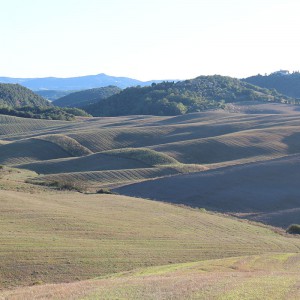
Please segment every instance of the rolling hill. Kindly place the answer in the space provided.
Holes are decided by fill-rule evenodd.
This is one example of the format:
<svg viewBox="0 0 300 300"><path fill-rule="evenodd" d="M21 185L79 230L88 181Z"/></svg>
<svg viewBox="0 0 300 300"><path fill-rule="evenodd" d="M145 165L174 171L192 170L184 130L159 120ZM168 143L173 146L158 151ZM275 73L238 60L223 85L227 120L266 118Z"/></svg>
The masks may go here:
<svg viewBox="0 0 300 300"><path fill-rule="evenodd" d="M106 86L108 87L97 88L75 92L69 94L58 99L54 101L53 102L54 105L61 107L80 107L88 105L109 97L120 92L122 90L121 89L115 86Z"/></svg>
<svg viewBox="0 0 300 300"><path fill-rule="evenodd" d="M82 107L83 109L94 116L110 116L133 115L178 115L211 109L224 108L224 104L228 103L244 101L261 101L268 102L289 103L294 100L279 93L258 87L233 78L216 75L214 76L201 76L194 79L178 82L165 82L158 84L153 84L149 87L138 87L128 88L119 93L97 103Z"/></svg>
<svg viewBox="0 0 300 300"><path fill-rule="evenodd" d="M75 92L72 90L36 90L38 91L33 91L37 94L50 101L53 101L65 96L69 94Z"/></svg>
<svg viewBox="0 0 300 300"><path fill-rule="evenodd" d="M31 106L39 106L41 107L50 106L50 103L46 100L40 96L34 93L30 90L18 84L1 84L0 82L0 105L7 105L12 107Z"/></svg>
<svg viewBox="0 0 300 300"><path fill-rule="evenodd" d="M64 120L74 120L76 116L81 116L85 117L89 116L85 111L75 108L61 108L53 106L49 101L34 93L30 90L18 84L0 84L0 114L9 115L27 118L45 119Z"/></svg>
<svg viewBox="0 0 300 300"><path fill-rule="evenodd" d="M300 155L298 154L282 158L271 160L264 162L259 162L238 166L227 167L190 174L169 177L126 186L115 190L118 193L131 196L161 200L174 203L182 203L194 207L203 207L210 210L229 213L281 227L286 228L291 224L299 222L300 218L300 193L298 187L298 176L300 169Z"/></svg>
<svg viewBox="0 0 300 300"><path fill-rule="evenodd" d="M224 103L223 109L172 116L138 115L79 119L75 122L29 119L0 115L0 298L7 299L175 299L299 299L299 284L300 240L298 236L286 233L285 228L292 223L299 223L300 215L299 189L300 153L299 135L300 131L299 106L256 101L240 101L232 103ZM135 197L146 197L154 200Z"/></svg>
<svg viewBox="0 0 300 300"><path fill-rule="evenodd" d="M282 227L298 222L299 214L298 196L296 187L297 181L298 156L300 152L299 134L300 126L298 106L276 103L246 102L235 102L230 110L202 112L176 116L155 117L151 116L132 116L83 119L77 122L30 120L2 116L0 129L0 164L14 166L35 171L41 174L31 182L50 184L57 182L70 183L74 186L78 185L87 191L94 192L104 187L114 189L120 193L197 206L228 213ZM274 190L269 180L286 192L277 193L273 198ZM176 188L164 189L168 182L172 183L174 179ZM231 199L226 193L231 190L235 191L236 197ZM210 187L216 187L216 191L210 195ZM234 184L240 178L243 184ZM286 173L289 165L291 171ZM193 190L196 194L189 195ZM280 180L283 173L284 179ZM215 192L220 188L220 193Z"/></svg>
<svg viewBox="0 0 300 300"><path fill-rule="evenodd" d="M279 93L295 98L300 98L300 73L296 72L287 74L280 72L275 72L268 75L258 75L249 77L242 80L251 84L262 87L262 88L273 89L277 90Z"/></svg>

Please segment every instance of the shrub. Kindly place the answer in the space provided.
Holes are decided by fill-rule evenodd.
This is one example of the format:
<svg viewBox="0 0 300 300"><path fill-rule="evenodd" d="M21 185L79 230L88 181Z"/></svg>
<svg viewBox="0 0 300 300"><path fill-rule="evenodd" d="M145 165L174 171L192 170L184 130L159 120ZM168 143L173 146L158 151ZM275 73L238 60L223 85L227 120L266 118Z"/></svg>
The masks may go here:
<svg viewBox="0 0 300 300"><path fill-rule="evenodd" d="M82 193L87 191L88 189L88 187L85 182L72 180L63 180L57 181L59 180L48 181L26 180L27 183L36 184L43 186L51 187L60 190L65 190L81 192Z"/></svg>
<svg viewBox="0 0 300 300"><path fill-rule="evenodd" d="M87 191L87 187L85 183L84 182L76 181L70 181L65 180L61 181L55 181L52 186L53 186L61 190L68 190L72 191L85 192Z"/></svg>
<svg viewBox="0 0 300 300"><path fill-rule="evenodd" d="M287 228L286 232L292 234L300 234L300 225L298 224L293 224L291 225Z"/></svg>
<svg viewBox="0 0 300 300"><path fill-rule="evenodd" d="M113 192L107 188L102 188L96 191L98 192L95 193L100 194L113 194Z"/></svg>

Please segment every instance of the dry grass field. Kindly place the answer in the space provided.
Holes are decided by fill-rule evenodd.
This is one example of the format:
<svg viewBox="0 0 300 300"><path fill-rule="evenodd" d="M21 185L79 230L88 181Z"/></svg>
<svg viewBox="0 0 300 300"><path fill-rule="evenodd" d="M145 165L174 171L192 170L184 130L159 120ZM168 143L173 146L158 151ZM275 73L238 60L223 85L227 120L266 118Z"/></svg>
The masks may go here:
<svg viewBox="0 0 300 300"><path fill-rule="evenodd" d="M300 248L300 239L277 234L268 228L199 210L146 200L114 195L93 195L70 192L57 191L23 183L26 177L36 175L31 172L4 168L0 183L8 185L7 190L1 190L0 197L1 230L0 235L1 254L0 267L0 280L1 288L47 282L65 282L96 277L141 267L211 259L271 252L281 252L298 253Z"/></svg>
<svg viewBox="0 0 300 300"><path fill-rule="evenodd" d="M240 299L264 299L269 300L290 299L297 300L300 296L300 254L280 253L282 254L274 254L247 256L178 264L139 269L129 272L120 273L102 278L66 284L51 284L7 291L2 293L3 298L19 300L40 299L80 299L84 300L93 299L176 299L217 299L221 300Z"/></svg>
<svg viewBox="0 0 300 300"><path fill-rule="evenodd" d="M0 241L1 249L0 272L0 295L7 299L14 299L14 293L19 294L19 299L31 299L27 294L32 288L13 291L18 286L43 285L47 283L65 283L112 275L116 273L152 266L168 265L168 267L150 269L141 272L160 274L166 271L174 271L178 267L174 264L253 255L262 255L268 253L300 253L300 239L281 233L276 233L270 228L195 209L147 200L116 195L91 195L72 192L62 192L28 184L20 185L29 176L33 177L35 173L5 168L0 179L1 185L4 181L8 189L0 191L0 206L1 222ZM116 281L116 290L113 286L103 293L116 293L118 289L126 291L121 279L121 287ZM101 299L101 296L91 294L89 299ZM143 293L145 283L147 288L147 279L142 285L139 293ZM67 296L57 297L59 299L74 298ZM56 299L48 290L49 297ZM50 287L46 285L43 293ZM162 290L164 285L162 280Z"/></svg>
<svg viewBox="0 0 300 300"><path fill-rule="evenodd" d="M226 111L212 111L173 117L133 116L110 118L81 118L72 122L25 119L0 115L0 299L299 299L300 295L300 241L299 237L285 233L286 227L292 223L300 223L300 115L298 106L250 103L227 105ZM100 188L108 188L119 194L96 194Z"/></svg>

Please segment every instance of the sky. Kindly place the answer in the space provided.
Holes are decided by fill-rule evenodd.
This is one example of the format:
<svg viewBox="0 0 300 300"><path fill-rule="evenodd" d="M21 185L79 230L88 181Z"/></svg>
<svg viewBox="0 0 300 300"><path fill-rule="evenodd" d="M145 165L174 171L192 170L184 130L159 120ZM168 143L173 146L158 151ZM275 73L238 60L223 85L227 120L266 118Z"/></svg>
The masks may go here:
<svg viewBox="0 0 300 300"><path fill-rule="evenodd" d="M8 0L0 0L0 76L17 77L71 77L103 73L114 76L124 76L142 80L163 79L187 79L202 75L218 74L241 78L253 75L269 73L282 69L293 71L300 71L300 41L299 37L300 25L300 0L294 0Z"/></svg>

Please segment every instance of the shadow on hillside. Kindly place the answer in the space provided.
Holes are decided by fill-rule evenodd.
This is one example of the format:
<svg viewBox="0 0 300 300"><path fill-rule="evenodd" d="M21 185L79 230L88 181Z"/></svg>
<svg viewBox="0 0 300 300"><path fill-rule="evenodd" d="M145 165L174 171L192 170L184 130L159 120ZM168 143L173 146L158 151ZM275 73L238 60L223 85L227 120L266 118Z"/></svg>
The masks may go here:
<svg viewBox="0 0 300 300"><path fill-rule="evenodd" d="M287 150L289 154L293 154L300 153L300 132L296 132L287 137L285 137L282 141L288 146L288 150Z"/></svg>

